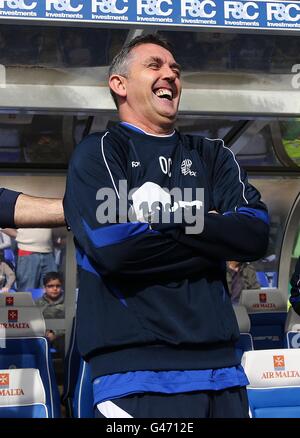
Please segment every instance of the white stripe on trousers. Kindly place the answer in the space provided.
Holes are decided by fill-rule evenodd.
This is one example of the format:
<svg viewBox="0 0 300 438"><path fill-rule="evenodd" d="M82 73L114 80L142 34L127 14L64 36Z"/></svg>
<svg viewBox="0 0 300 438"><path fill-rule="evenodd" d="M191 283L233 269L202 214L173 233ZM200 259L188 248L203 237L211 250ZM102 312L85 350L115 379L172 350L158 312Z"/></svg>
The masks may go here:
<svg viewBox="0 0 300 438"><path fill-rule="evenodd" d="M97 408L102 415L106 418L133 418L131 415L110 401L106 401L97 404Z"/></svg>

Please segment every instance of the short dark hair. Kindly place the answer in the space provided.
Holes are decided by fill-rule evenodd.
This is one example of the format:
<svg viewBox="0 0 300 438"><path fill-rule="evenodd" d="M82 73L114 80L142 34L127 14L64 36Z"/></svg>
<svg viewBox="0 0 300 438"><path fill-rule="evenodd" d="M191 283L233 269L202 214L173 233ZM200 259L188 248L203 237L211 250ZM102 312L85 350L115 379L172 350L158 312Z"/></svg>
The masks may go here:
<svg viewBox="0 0 300 438"><path fill-rule="evenodd" d="M130 60L130 54L133 49L138 46L144 44L154 44L162 47L167 50L174 56L172 47L166 39L159 36L155 34L147 34L145 35L137 36L126 44L125 44L121 50L113 59L110 66L109 71L109 77L114 74L117 74L122 76L127 77L128 73L128 68ZM115 103L118 109L118 100L117 96L111 88L110 92Z"/></svg>
<svg viewBox="0 0 300 438"><path fill-rule="evenodd" d="M49 281L52 280L58 280L62 283L63 281L63 277L61 273L52 271L51 272L47 272L43 278L43 285L46 286Z"/></svg>

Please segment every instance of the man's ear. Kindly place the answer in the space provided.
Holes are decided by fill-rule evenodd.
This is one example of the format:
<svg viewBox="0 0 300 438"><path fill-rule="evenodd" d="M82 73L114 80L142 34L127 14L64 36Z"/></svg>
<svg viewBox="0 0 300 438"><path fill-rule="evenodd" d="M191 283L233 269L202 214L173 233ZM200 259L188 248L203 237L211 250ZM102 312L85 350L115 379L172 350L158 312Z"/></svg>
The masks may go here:
<svg viewBox="0 0 300 438"><path fill-rule="evenodd" d="M109 86L113 91L115 94L121 97L126 97L127 93L126 86L126 78L123 76L115 74L116 75L112 75L109 79Z"/></svg>

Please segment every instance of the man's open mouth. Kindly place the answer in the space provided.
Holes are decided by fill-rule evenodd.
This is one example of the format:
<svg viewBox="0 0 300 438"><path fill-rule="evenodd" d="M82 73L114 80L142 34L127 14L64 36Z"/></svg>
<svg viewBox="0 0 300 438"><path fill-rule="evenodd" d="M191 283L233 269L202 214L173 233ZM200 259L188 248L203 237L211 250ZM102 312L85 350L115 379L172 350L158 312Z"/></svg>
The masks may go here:
<svg viewBox="0 0 300 438"><path fill-rule="evenodd" d="M167 99L171 101L173 98L173 92L169 89L164 88L161 88L154 90L154 93L157 97Z"/></svg>

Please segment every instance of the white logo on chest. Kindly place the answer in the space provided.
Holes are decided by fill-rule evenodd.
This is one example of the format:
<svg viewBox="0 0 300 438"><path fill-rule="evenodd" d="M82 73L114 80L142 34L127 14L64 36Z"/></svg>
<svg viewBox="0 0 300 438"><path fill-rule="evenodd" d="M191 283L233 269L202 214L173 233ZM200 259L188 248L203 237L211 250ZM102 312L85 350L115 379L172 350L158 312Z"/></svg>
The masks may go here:
<svg viewBox="0 0 300 438"><path fill-rule="evenodd" d="M165 158L164 156L160 156L159 159L159 161L162 172L170 177L171 177L171 171L172 159L170 158Z"/></svg>
<svg viewBox="0 0 300 438"><path fill-rule="evenodd" d="M195 176L196 176L196 172L191 170L192 162L190 159L185 159L181 164L181 173L186 176L186 175Z"/></svg>
<svg viewBox="0 0 300 438"><path fill-rule="evenodd" d="M141 163L138 161L133 161L131 162L132 168L135 168L141 166Z"/></svg>

